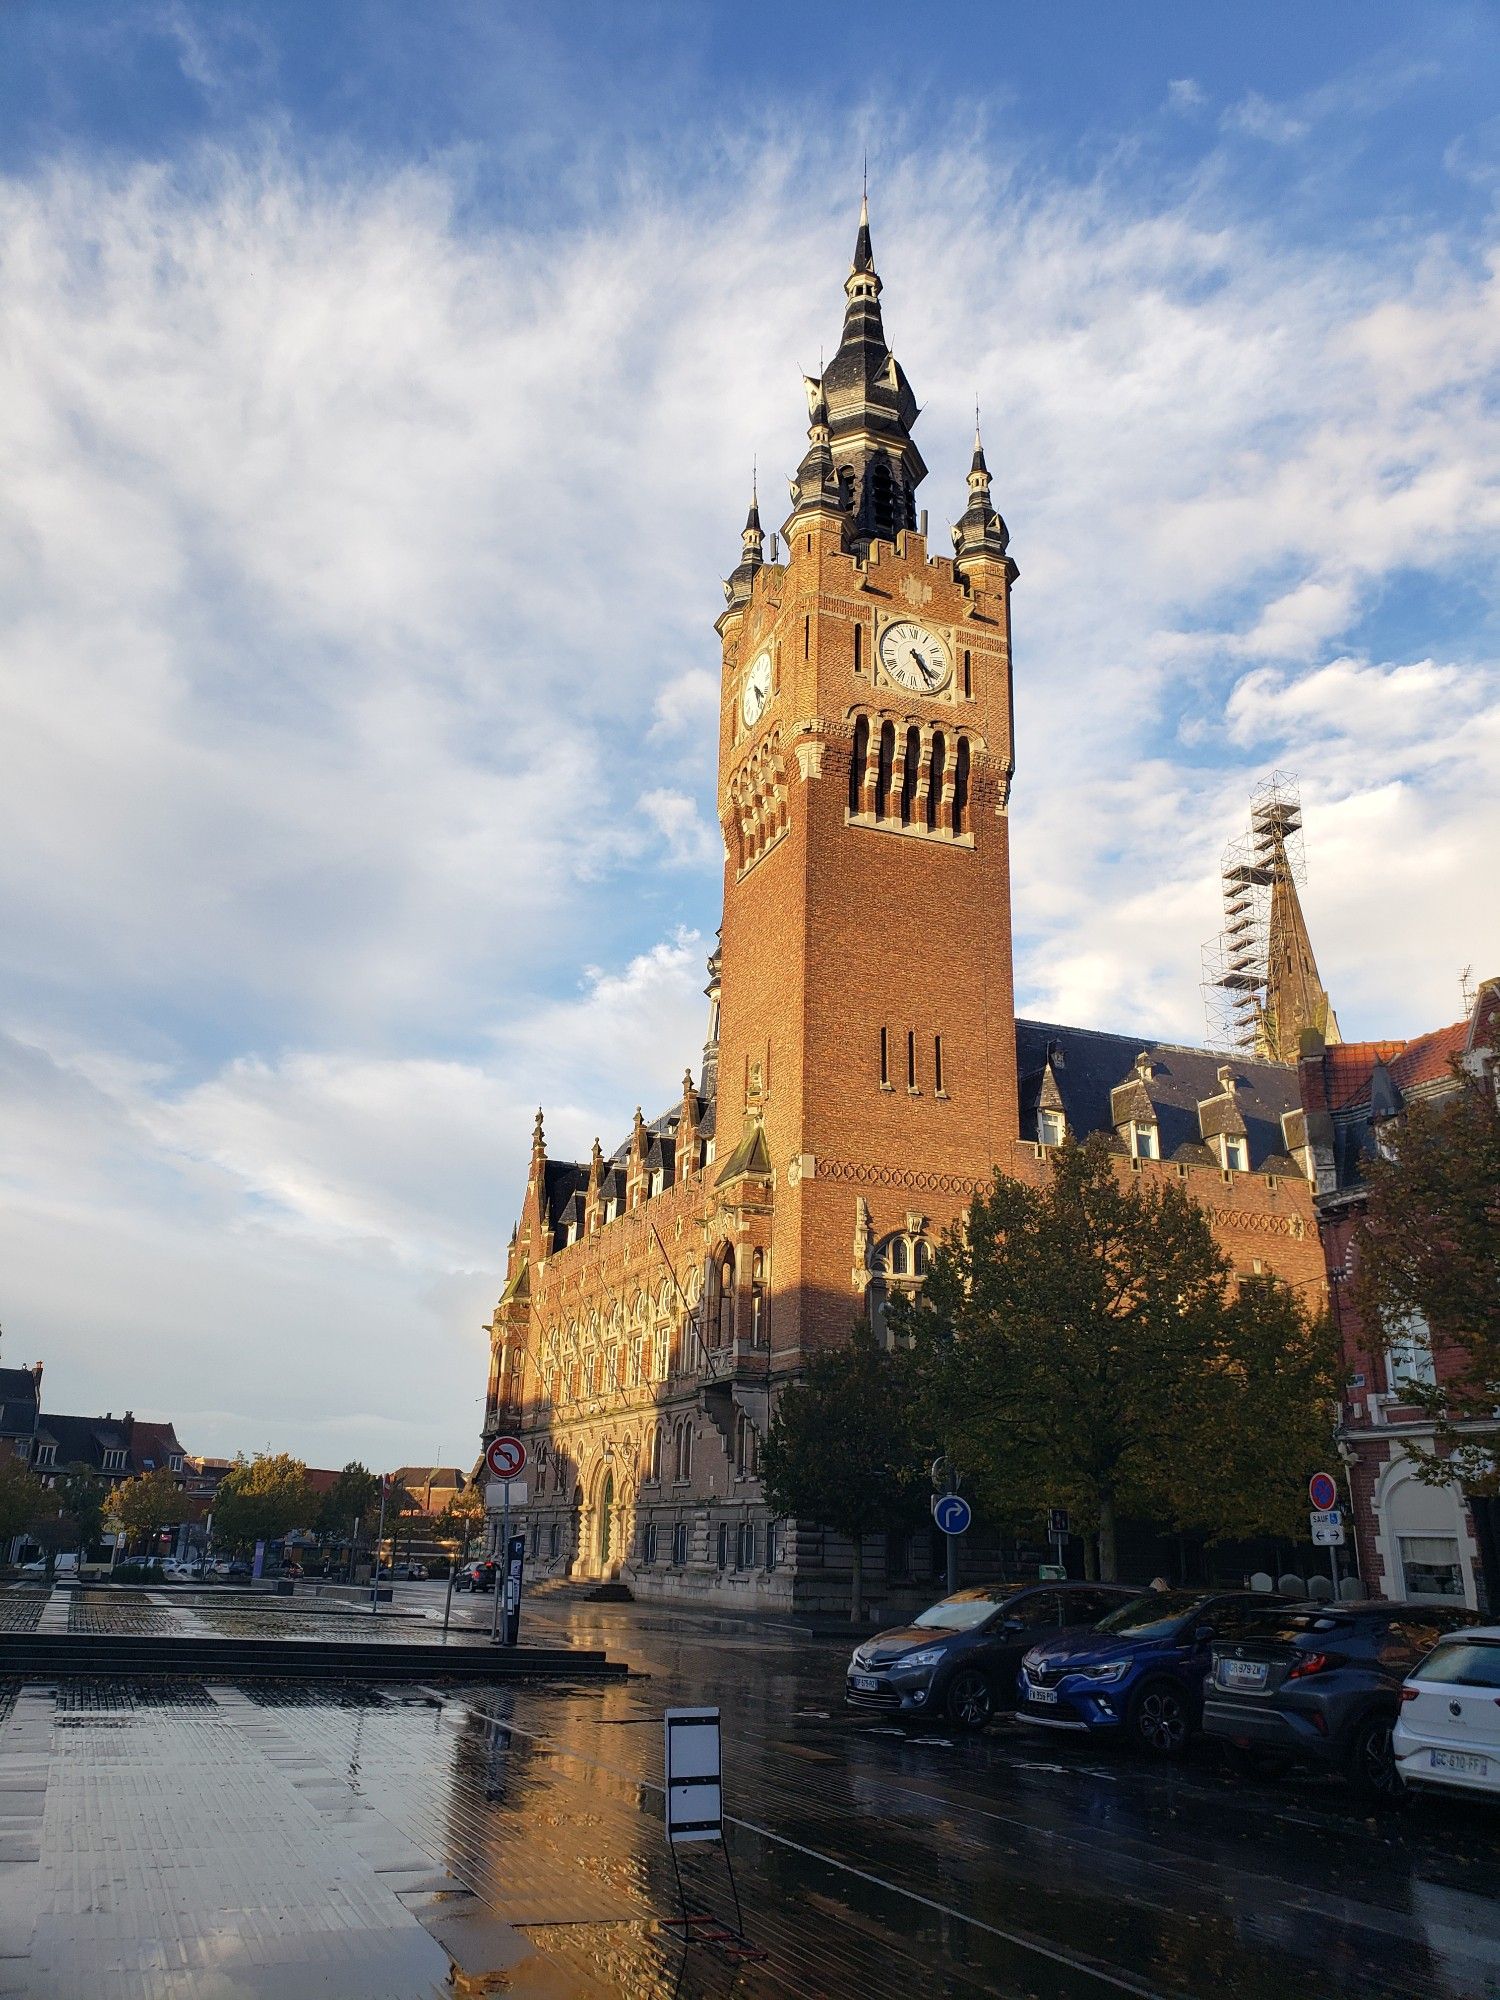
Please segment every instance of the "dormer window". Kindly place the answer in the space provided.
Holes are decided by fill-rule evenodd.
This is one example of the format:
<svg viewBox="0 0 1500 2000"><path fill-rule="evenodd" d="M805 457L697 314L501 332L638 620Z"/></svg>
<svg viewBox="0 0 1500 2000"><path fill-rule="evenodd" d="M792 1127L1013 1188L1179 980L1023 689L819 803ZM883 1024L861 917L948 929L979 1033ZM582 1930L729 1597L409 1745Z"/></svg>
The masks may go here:
<svg viewBox="0 0 1500 2000"><path fill-rule="evenodd" d="M655 1168L648 1175L648 1197L656 1197L663 1192L665 1184L665 1172L663 1168Z"/></svg>
<svg viewBox="0 0 1500 2000"><path fill-rule="evenodd" d="M1059 1146L1063 1144L1066 1136L1066 1122L1063 1112L1045 1109L1038 1112L1038 1143L1044 1146Z"/></svg>
<svg viewBox="0 0 1500 2000"><path fill-rule="evenodd" d="M1140 1160L1156 1160L1160 1158L1158 1129L1155 1123L1132 1121L1130 1129L1130 1149L1133 1157Z"/></svg>
<svg viewBox="0 0 1500 2000"><path fill-rule="evenodd" d="M126 1454L123 1448L111 1448L105 1450L103 1454L103 1469L107 1472L124 1471L126 1462Z"/></svg>
<svg viewBox="0 0 1500 2000"><path fill-rule="evenodd" d="M56 1446L52 1443L38 1445L35 1462L38 1467L50 1468L55 1465Z"/></svg>
<svg viewBox="0 0 1500 2000"><path fill-rule="evenodd" d="M172 1454L169 1458L169 1469L174 1474L182 1474L184 1463L182 1454Z"/></svg>
<svg viewBox="0 0 1500 2000"><path fill-rule="evenodd" d="M1222 1164L1227 1169L1243 1172L1249 1171L1248 1141L1244 1138L1225 1134L1222 1140L1223 1151Z"/></svg>
<svg viewBox="0 0 1500 2000"><path fill-rule="evenodd" d="M705 1168L713 1163L715 1159L715 1139L711 1137L703 1142L703 1159L702 1163Z"/></svg>

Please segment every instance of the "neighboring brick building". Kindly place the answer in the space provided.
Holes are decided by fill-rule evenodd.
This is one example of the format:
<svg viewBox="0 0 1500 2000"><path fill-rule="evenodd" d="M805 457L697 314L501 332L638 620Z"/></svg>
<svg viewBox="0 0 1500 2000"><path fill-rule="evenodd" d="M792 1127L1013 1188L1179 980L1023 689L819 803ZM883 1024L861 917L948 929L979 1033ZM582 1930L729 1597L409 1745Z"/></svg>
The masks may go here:
<svg viewBox="0 0 1500 2000"><path fill-rule="evenodd" d="M526 1526L534 1566L629 1576L638 1592L786 1606L843 1598L848 1554L831 1535L769 1519L756 1467L775 1396L817 1349L845 1340L859 1314L879 1322L890 1291L920 1283L934 1245L996 1168L1040 1178L1049 1144L1100 1129L1114 1133L1123 1173L1182 1178L1202 1201L1238 1270L1272 1269L1304 1288L1323 1283L1305 1169L1294 1157L1295 1072L1285 1067L1013 1017L1008 817L1013 766L1011 589L1017 573L977 435L952 555L932 554L913 496L926 470L911 436L916 400L885 340L867 222L862 215L839 350L807 392L811 421L780 556L752 504L723 614L718 808L727 851L720 949L710 963L708 1045L672 1109L635 1125L622 1147L577 1163L549 1160L539 1112L525 1196L494 1321L485 1435L515 1427L532 1447Z"/></svg>
<svg viewBox="0 0 1500 2000"><path fill-rule="evenodd" d="M1482 986L1468 1018L1416 1038L1311 1049L1298 1066L1320 1231L1347 1371L1341 1420L1341 1438L1360 1573L1371 1593L1399 1598L1462 1600L1493 1612L1500 1608L1500 1506L1493 1500L1466 1501L1457 1488L1423 1485L1402 1445L1402 1434L1431 1443L1431 1423L1402 1398L1402 1383L1413 1379L1439 1381L1450 1364L1438 1330L1407 1326L1394 1341L1364 1323L1352 1299L1357 1225L1366 1201L1365 1163L1377 1151L1381 1126L1415 1102L1439 1100L1455 1088L1454 1060L1500 1084L1500 986L1500 979Z"/></svg>

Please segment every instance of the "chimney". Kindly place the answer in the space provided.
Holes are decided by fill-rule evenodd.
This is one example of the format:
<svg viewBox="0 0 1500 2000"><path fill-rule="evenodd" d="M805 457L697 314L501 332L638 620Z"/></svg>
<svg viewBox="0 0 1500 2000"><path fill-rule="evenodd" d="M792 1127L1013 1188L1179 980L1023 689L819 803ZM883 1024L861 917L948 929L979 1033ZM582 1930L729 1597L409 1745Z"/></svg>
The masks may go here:
<svg viewBox="0 0 1500 2000"><path fill-rule="evenodd" d="M1235 1070L1226 1064L1218 1068L1217 1077L1223 1094L1233 1096L1237 1093L1238 1084Z"/></svg>

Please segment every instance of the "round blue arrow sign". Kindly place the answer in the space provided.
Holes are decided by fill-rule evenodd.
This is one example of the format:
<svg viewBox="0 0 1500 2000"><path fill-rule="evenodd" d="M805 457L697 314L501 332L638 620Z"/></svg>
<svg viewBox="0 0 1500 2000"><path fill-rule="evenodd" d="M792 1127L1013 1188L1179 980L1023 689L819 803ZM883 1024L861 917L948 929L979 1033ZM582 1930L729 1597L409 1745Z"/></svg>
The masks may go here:
<svg viewBox="0 0 1500 2000"><path fill-rule="evenodd" d="M969 1502L959 1495L950 1493L934 1497L932 1505L933 1517L938 1528L947 1535L958 1535L964 1533L971 1524L972 1510Z"/></svg>

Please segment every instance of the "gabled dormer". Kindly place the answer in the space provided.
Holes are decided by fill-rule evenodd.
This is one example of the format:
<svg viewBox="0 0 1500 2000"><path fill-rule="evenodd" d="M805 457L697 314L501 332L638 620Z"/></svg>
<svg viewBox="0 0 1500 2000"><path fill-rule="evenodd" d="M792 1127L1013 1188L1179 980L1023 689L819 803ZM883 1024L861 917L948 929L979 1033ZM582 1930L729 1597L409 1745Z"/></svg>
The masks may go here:
<svg viewBox="0 0 1500 2000"><path fill-rule="evenodd" d="M1126 1151L1136 1160L1159 1160L1161 1156L1160 1119L1150 1088L1156 1068L1149 1053L1142 1052L1136 1057L1133 1074L1111 1091L1111 1116L1115 1131Z"/></svg>
<svg viewBox="0 0 1500 2000"><path fill-rule="evenodd" d="M1198 1103L1198 1116L1201 1135L1220 1167L1227 1171L1249 1172L1250 1152L1248 1130L1238 1100L1239 1079L1232 1066L1224 1065L1218 1069L1219 1090L1216 1094Z"/></svg>

